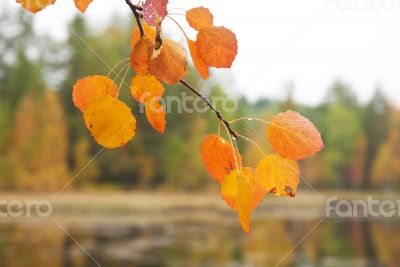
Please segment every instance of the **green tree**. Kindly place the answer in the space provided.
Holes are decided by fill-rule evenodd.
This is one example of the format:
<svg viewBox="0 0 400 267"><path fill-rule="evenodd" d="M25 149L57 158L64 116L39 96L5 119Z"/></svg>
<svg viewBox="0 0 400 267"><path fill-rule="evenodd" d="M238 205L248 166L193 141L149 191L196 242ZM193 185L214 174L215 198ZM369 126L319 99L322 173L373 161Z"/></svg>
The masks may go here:
<svg viewBox="0 0 400 267"><path fill-rule="evenodd" d="M356 108L356 101L350 89L341 83L336 83L328 94L328 109L324 119L323 135L326 149L323 154L324 162L324 169L326 177L330 180L333 185L340 186L349 186L351 183L350 166L356 156L358 140L363 136L360 116Z"/></svg>
<svg viewBox="0 0 400 267"><path fill-rule="evenodd" d="M363 184L364 188L368 188L370 186L370 182L373 171L373 161L377 156L380 148L387 137L390 124L390 120L391 108L380 90L381 89L377 89L374 95L370 101L365 108L363 115L363 127L366 134L368 146L366 152L366 162L365 179Z"/></svg>

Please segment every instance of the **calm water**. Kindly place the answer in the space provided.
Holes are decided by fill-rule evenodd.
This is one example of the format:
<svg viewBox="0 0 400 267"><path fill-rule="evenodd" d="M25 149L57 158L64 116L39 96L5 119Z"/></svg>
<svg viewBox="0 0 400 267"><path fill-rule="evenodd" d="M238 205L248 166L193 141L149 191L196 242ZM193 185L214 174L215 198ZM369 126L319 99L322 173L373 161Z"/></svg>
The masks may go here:
<svg viewBox="0 0 400 267"><path fill-rule="evenodd" d="M83 252L82 247L103 267L152 266L156 267L175 266L274 266L280 262L279 266L324 266L341 267L386 266L395 267L400 266L400 232L399 221L342 221L330 219L322 222L296 247L308 232L318 223L320 219L289 219L256 217L252 226L252 234L244 235L240 230L234 216L229 213L223 213L213 219L206 219L202 216L182 216L178 219L171 218L168 214L164 214L165 219L145 223L129 219L122 223L113 222L113 217L105 221L93 219L88 222L84 220L74 220L56 219L58 223L64 227L67 234L50 219L46 222L4 222L0 224L0 267L86 267L99 266ZM74 238L76 242L71 239L68 234Z"/></svg>

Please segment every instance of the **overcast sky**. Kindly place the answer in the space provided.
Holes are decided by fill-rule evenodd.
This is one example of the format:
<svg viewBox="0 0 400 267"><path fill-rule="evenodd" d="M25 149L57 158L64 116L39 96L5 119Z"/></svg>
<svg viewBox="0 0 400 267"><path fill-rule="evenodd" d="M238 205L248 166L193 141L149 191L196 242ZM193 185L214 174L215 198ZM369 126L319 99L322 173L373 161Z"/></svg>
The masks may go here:
<svg viewBox="0 0 400 267"><path fill-rule="evenodd" d="M239 43L239 54L231 70L220 70L212 72L214 76L225 77L227 73L233 78L235 86L231 89L252 99L264 96L280 100L285 94L283 88L287 81L292 81L295 85L295 99L303 103L316 104L322 100L327 90L335 80L339 79L351 85L361 100L365 101L369 99L378 85L393 102L400 103L400 0L226 0L170 0L169 8L178 7L186 9L202 5L209 8L214 15L216 26L222 25L232 30L237 36ZM50 33L58 39L64 39L68 30L65 25L77 13L72 0L57 0L55 5L35 15L35 26L38 31ZM94 0L85 15L92 27L103 27L109 22L112 15L117 13L129 16L129 11L123 0ZM173 24L165 22L165 27L174 28ZM10 3L15 9L20 8L18 4ZM177 37L179 33L178 29L174 29ZM15 0L1 0L13 2ZM182 20L182 25L187 26Z"/></svg>

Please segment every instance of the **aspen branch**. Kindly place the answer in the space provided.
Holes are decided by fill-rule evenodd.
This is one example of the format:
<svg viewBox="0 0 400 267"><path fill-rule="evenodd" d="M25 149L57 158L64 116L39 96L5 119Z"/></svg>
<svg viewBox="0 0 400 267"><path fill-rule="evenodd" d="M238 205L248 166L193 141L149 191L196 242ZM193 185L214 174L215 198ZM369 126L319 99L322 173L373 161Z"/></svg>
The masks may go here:
<svg viewBox="0 0 400 267"><path fill-rule="evenodd" d="M135 5L130 1L132 0L125 0L126 4L129 6L132 11L134 15L138 26L140 31L141 36L144 36L144 30L140 20L140 16L139 11L142 11L142 8Z"/></svg>
<svg viewBox="0 0 400 267"><path fill-rule="evenodd" d="M200 93L199 91L185 81L183 80L179 81L187 88L199 97L215 114L220 121L226 126L228 130L230 135L235 139L238 139L239 135L232 129L230 123L226 120L218 109L214 106L212 104L208 98Z"/></svg>

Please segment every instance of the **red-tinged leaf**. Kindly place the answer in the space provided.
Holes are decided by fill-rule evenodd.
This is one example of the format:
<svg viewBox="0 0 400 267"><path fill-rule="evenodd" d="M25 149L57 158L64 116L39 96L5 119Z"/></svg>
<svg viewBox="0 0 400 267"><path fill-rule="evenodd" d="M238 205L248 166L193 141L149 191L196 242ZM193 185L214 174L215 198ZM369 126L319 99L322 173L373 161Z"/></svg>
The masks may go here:
<svg viewBox="0 0 400 267"><path fill-rule="evenodd" d="M94 0L74 0L75 4L76 7L83 13L84 13L89 5Z"/></svg>
<svg viewBox="0 0 400 267"><path fill-rule="evenodd" d="M312 122L298 113L289 110L288 112L280 113L273 117L268 128L267 133L268 141L275 152L285 158L289 158L293 160L300 160L312 155L324 148L323 142L321 138L320 134Z"/></svg>
<svg viewBox="0 0 400 267"><path fill-rule="evenodd" d="M290 159L286 159L277 154L271 154L264 157L260 162L257 168L260 183L266 191L279 196L289 196L294 197L296 193L298 184L300 181L300 170L296 162Z"/></svg>
<svg viewBox="0 0 400 267"><path fill-rule="evenodd" d="M187 21L191 27L199 31L200 30L213 26L213 16L209 9L202 7L197 7L199 8L194 8L187 11L186 13L186 17Z"/></svg>
<svg viewBox="0 0 400 267"><path fill-rule="evenodd" d="M189 50L195 67L199 73L201 77L205 80L207 80L209 77L209 68L200 58L197 53L197 48L195 42L189 39L187 39Z"/></svg>
<svg viewBox="0 0 400 267"><path fill-rule="evenodd" d="M203 163L205 167L208 172L217 182L221 182L232 170L236 169L236 165L235 154L236 154L239 167L241 164L241 158L238 152L233 150L232 145L217 135L211 134L204 137L201 147L201 155Z"/></svg>
<svg viewBox="0 0 400 267"><path fill-rule="evenodd" d="M108 95L115 98L117 94L117 87L114 82L114 81L109 78L105 76L97 75L89 76L81 79L76 82L73 88L72 96L74 104L80 111L83 111L89 102L98 97Z"/></svg>
<svg viewBox="0 0 400 267"><path fill-rule="evenodd" d="M146 1L143 6L143 10L144 20L147 23L152 26L156 25L158 20L161 21L164 19L167 14L167 8L168 0L146 0Z"/></svg>
<svg viewBox="0 0 400 267"><path fill-rule="evenodd" d="M16 0L16 2L20 4L26 9L33 13L35 13L42 10L48 6L55 3L56 0Z"/></svg>
<svg viewBox="0 0 400 267"><path fill-rule="evenodd" d="M198 55L206 65L219 68L230 68L237 54L238 50L238 46L235 34L231 31L223 27L211 27L200 30L197 36L196 44L197 50Z"/></svg>

